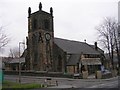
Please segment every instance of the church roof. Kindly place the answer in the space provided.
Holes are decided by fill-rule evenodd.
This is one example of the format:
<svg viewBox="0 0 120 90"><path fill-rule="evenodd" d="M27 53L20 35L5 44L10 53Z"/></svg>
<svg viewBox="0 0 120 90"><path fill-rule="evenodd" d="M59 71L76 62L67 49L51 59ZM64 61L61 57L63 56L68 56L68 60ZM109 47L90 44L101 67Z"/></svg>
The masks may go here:
<svg viewBox="0 0 120 90"><path fill-rule="evenodd" d="M97 51L98 49L98 53L99 52L102 54L104 54L104 51L98 47ZM95 45L89 45L94 49L95 49Z"/></svg>
<svg viewBox="0 0 120 90"><path fill-rule="evenodd" d="M82 54L80 53L85 54L101 54L99 52L94 49L88 44L84 42L75 41L71 40L62 39L58 38L55 38L54 41L55 44L64 51L70 54Z"/></svg>
<svg viewBox="0 0 120 90"><path fill-rule="evenodd" d="M67 63L68 67L70 65L77 65L78 62L79 64L80 59L80 55L76 54L72 54L70 57L68 62Z"/></svg>

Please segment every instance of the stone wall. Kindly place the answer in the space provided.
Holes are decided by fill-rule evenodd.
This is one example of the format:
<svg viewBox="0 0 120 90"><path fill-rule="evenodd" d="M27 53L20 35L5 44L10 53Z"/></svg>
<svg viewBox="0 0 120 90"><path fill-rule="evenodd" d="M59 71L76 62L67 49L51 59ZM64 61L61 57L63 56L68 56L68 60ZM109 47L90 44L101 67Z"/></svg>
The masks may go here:
<svg viewBox="0 0 120 90"><path fill-rule="evenodd" d="M67 73L68 73L72 74L77 73L77 66L67 66Z"/></svg>
<svg viewBox="0 0 120 90"><path fill-rule="evenodd" d="M53 65L54 67L54 71L62 72L66 72L66 58L67 60L66 54L67 56L66 52L65 52L54 43L53 47L54 45L53 52L53 59L54 65Z"/></svg>

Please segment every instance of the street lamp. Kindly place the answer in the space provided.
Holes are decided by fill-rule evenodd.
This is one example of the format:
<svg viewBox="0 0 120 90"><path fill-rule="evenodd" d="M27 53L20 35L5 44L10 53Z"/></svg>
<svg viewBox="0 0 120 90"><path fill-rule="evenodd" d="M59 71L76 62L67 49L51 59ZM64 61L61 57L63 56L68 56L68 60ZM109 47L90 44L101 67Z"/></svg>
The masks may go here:
<svg viewBox="0 0 120 90"><path fill-rule="evenodd" d="M20 44L24 44L25 45L25 43L23 42L19 42L19 83L21 83L21 67L20 54ZM24 47L25 50L25 46Z"/></svg>

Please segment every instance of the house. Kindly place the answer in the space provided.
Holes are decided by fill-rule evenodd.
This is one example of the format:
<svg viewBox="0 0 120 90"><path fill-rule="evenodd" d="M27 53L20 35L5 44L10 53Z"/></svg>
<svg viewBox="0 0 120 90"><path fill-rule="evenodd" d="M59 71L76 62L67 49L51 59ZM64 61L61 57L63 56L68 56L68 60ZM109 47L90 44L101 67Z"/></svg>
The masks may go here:
<svg viewBox="0 0 120 90"><path fill-rule="evenodd" d="M25 65L25 58L21 57L23 58L14 58L8 57L4 57L3 60L2 60L5 65L5 68L4 69L8 71L14 70L17 71L19 70L19 63L21 63L21 69L24 70L25 69L24 65L25 67L24 63Z"/></svg>

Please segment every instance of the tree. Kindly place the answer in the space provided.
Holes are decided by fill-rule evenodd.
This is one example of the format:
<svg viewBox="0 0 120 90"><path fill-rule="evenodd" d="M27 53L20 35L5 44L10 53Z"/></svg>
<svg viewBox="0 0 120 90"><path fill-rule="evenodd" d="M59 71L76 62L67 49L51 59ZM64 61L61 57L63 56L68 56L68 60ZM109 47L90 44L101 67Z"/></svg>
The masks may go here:
<svg viewBox="0 0 120 90"><path fill-rule="evenodd" d="M3 27L0 27L0 49L5 46L9 43L10 39L8 39L8 37L3 31Z"/></svg>
<svg viewBox="0 0 120 90"><path fill-rule="evenodd" d="M17 48L19 47L15 47L11 49L10 48L9 57L15 58L19 58L19 54L21 56L23 53L25 49L25 45L21 45L21 47Z"/></svg>
<svg viewBox="0 0 120 90"><path fill-rule="evenodd" d="M105 47L103 48L106 48L109 54L109 57L111 61L112 67L114 70L114 66L113 55L114 51L117 52L118 62L120 57L119 53L118 44L119 46L118 41L118 25L117 21L113 18L106 17L108 18L105 18L103 22L98 26L96 28L97 32L98 30L99 35L99 39L100 43Z"/></svg>
<svg viewBox="0 0 120 90"><path fill-rule="evenodd" d="M9 57L15 58L19 58L19 48L17 47L12 48L14 49L10 49Z"/></svg>

